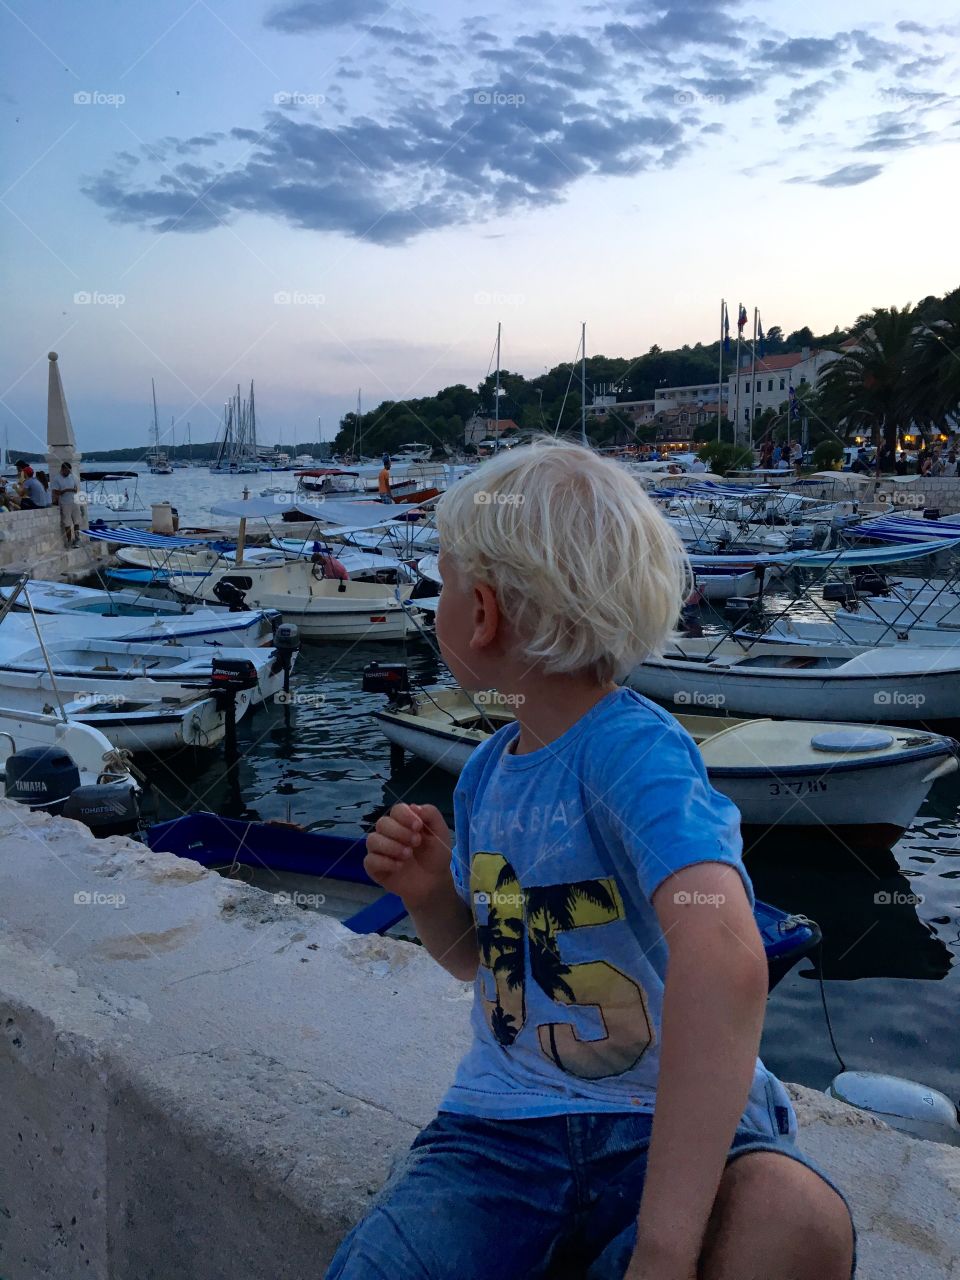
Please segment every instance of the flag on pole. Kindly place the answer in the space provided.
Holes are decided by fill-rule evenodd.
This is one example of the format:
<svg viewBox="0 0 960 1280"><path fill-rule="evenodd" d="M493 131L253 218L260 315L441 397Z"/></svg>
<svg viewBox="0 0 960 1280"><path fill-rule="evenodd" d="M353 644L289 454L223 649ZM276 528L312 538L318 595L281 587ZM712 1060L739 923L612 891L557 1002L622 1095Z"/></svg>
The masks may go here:
<svg viewBox="0 0 960 1280"><path fill-rule="evenodd" d="M725 302L723 308L723 343L724 351L729 353L730 349L730 326L728 310Z"/></svg>
<svg viewBox="0 0 960 1280"><path fill-rule="evenodd" d="M762 359L765 355L765 339L761 320L758 313L758 331L759 353Z"/></svg>
<svg viewBox="0 0 960 1280"><path fill-rule="evenodd" d="M791 383L789 390L789 410L791 419L798 419L800 415L800 403L795 389Z"/></svg>
<svg viewBox="0 0 960 1280"><path fill-rule="evenodd" d="M746 323L748 318L746 309L742 303L739 306L738 323L738 337L742 336L742 331Z"/></svg>

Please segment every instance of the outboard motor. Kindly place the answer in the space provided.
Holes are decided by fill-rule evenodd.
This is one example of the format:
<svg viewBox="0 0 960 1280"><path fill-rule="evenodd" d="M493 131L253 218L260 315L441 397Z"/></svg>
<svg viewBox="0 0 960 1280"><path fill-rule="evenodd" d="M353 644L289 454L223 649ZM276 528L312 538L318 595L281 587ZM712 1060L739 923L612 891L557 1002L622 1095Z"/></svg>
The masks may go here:
<svg viewBox="0 0 960 1280"><path fill-rule="evenodd" d="M251 583L249 578L237 579L225 577L220 579L214 584L213 593L219 602L228 608L229 612L238 612L245 611L247 607L246 603L245 590L250 588Z"/></svg>
<svg viewBox="0 0 960 1280"><path fill-rule="evenodd" d="M60 747L32 747L16 752L7 758L4 768L5 797L27 806L32 810L73 819L85 824L95 836L132 833L139 824L139 788L131 781L101 782L81 786L79 769L69 754Z"/></svg>
<svg viewBox="0 0 960 1280"><path fill-rule="evenodd" d="M132 785L124 787L114 783L98 783L77 787L67 799L62 810L62 816L76 820L87 826L96 837L127 834L136 830L139 824L140 808L137 789Z"/></svg>
<svg viewBox="0 0 960 1280"><path fill-rule="evenodd" d="M80 772L72 757L60 747L41 747L37 746L16 752L7 758L4 768L4 786L6 798L25 805L35 810L41 810L53 814L60 814L67 799L80 785Z"/></svg>
<svg viewBox="0 0 960 1280"><path fill-rule="evenodd" d="M284 692L288 694L290 679L294 658L300 647L300 638L299 629L296 624L288 623L280 623L276 628L274 634L274 642L277 658L284 672Z"/></svg>
<svg viewBox="0 0 960 1280"><path fill-rule="evenodd" d="M399 703L409 700L410 689L408 667L402 663L383 663L373 662L364 668L362 682L362 692L385 694L391 701Z"/></svg>
<svg viewBox="0 0 960 1280"><path fill-rule="evenodd" d="M259 682L257 670L253 662L246 659L228 659L217 657L212 660L211 677L211 690L218 706L225 714L225 750L228 758L235 758L237 748L236 731L236 701L239 693L256 687Z"/></svg>
<svg viewBox="0 0 960 1280"><path fill-rule="evenodd" d="M825 584L822 590L822 597L825 602L834 602L849 606L856 603L858 599L857 586L852 582L834 582Z"/></svg>

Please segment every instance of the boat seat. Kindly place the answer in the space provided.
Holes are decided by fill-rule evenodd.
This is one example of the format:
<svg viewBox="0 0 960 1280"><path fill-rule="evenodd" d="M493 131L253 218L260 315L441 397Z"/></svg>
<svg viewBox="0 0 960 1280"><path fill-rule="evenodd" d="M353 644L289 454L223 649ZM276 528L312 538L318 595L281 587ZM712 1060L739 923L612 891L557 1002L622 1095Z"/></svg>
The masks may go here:
<svg viewBox="0 0 960 1280"><path fill-rule="evenodd" d="M815 750L827 752L846 753L887 749L894 743L894 736L884 730L871 728L844 728L822 732L813 736L809 745Z"/></svg>

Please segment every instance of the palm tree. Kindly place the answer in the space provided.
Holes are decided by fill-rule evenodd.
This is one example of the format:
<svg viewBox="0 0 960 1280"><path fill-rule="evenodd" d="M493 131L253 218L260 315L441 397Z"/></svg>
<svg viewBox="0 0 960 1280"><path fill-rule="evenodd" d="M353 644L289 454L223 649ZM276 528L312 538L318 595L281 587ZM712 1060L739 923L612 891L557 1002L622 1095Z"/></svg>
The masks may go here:
<svg viewBox="0 0 960 1280"><path fill-rule="evenodd" d="M532 978L549 998L571 1004L576 1002L575 994L566 980L571 968L560 958L558 934L576 927L576 908L578 901L583 900L593 904L609 919L616 918L617 903L608 881L594 880L530 888L525 891L527 930L530 953L530 969ZM549 1025L550 1054L558 1066L564 1067L556 1043L554 1024Z"/></svg>
<svg viewBox="0 0 960 1280"><path fill-rule="evenodd" d="M507 1047L514 1042L525 1020L525 1000L524 933L522 893L513 868L505 861L497 877L492 898L488 905L485 923L477 922L477 937L483 965L494 974L496 997L489 1015L491 1030L500 1045ZM501 998L501 980L509 992L519 992L518 1015L504 1008ZM516 899L515 905L502 912L498 910L497 901Z"/></svg>
<svg viewBox="0 0 960 1280"><path fill-rule="evenodd" d="M960 410L960 288L944 297L939 309L939 317L920 322L917 332L912 375L910 382L917 409L916 418L940 429L950 426Z"/></svg>
<svg viewBox="0 0 960 1280"><path fill-rule="evenodd" d="M899 436L908 429L915 417L923 421L916 395L911 393L909 373L915 358L915 316L910 304L903 308L878 309L874 312L869 325L859 336L857 347L847 351L824 369L819 378L817 393L825 418L835 422L848 433L871 434L877 444L883 439L892 452L896 449Z"/></svg>

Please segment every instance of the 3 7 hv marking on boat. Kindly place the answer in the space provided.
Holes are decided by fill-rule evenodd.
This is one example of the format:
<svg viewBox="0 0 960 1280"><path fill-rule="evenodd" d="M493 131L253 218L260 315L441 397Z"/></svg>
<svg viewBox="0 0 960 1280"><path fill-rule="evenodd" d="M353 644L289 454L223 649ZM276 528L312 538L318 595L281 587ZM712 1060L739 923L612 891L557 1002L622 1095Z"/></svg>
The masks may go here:
<svg viewBox="0 0 960 1280"><path fill-rule="evenodd" d="M822 779L803 779L790 782L777 782L769 784L769 795L774 796L794 797L808 794L820 793L828 791L828 783Z"/></svg>

